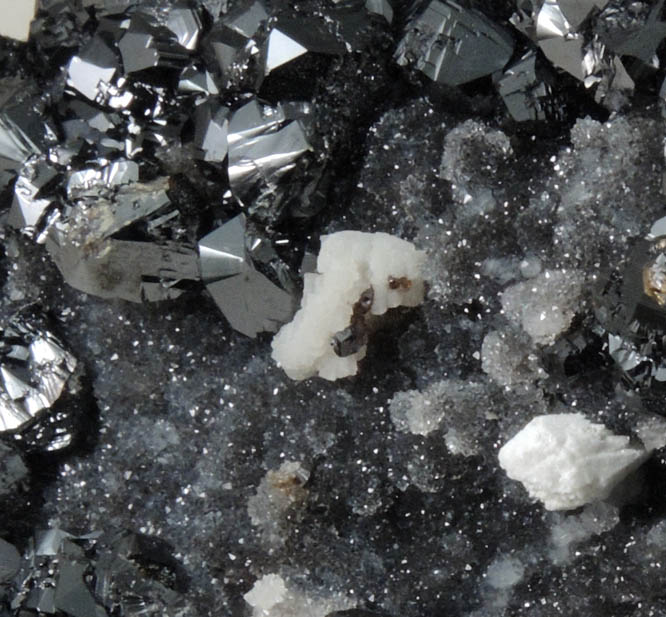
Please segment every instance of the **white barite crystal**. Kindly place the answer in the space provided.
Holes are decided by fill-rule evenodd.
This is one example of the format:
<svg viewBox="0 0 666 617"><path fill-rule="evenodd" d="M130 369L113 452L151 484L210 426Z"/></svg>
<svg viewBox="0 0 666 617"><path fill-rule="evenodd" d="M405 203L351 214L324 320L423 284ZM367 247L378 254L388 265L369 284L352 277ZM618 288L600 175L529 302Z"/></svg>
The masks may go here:
<svg viewBox="0 0 666 617"><path fill-rule="evenodd" d="M37 6L37 0L0 0L0 13L4 16L0 20L0 36L8 37L20 41L28 41L30 30L30 25L35 15Z"/></svg>
<svg viewBox="0 0 666 617"><path fill-rule="evenodd" d="M356 374L358 361L366 355L365 344L357 351L345 357L337 356L332 345L332 336L350 326L354 306L370 287L374 295L369 314L380 315L397 306L416 306L422 302L424 294L422 267L425 255L409 242L385 233L366 233L354 231L344 231L322 237L321 249L317 262L317 273L305 273L304 278L304 291L301 307L291 322L285 325L273 339L273 359L279 363L291 379L300 380L316 375L332 380Z"/></svg>
<svg viewBox="0 0 666 617"><path fill-rule="evenodd" d="M546 345L552 343L558 335L567 330L581 301L584 278L579 271L548 270L531 279L508 287L501 295L502 309L508 318L522 327L524 331L530 335L534 343Z"/></svg>
<svg viewBox="0 0 666 617"><path fill-rule="evenodd" d="M499 463L509 477L522 483L532 497L541 500L547 510L567 510L607 498L615 486L630 473L641 465L648 455L644 447L631 445L628 437L615 435L603 425L592 423L579 413L540 415L532 420L514 437L503 446L499 453Z"/></svg>
<svg viewBox="0 0 666 617"><path fill-rule="evenodd" d="M301 590L288 586L283 578L277 574L267 574L256 581L252 589L244 595L244 599L252 608L252 617L324 617L332 612L348 610L356 607L357 601L339 592L316 590L307 593Z"/></svg>

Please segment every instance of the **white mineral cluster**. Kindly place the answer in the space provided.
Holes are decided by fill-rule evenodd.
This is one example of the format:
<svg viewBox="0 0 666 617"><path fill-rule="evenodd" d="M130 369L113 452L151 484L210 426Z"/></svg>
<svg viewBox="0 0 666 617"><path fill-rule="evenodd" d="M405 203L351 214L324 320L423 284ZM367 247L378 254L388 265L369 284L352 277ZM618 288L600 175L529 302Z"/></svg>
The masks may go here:
<svg viewBox="0 0 666 617"><path fill-rule="evenodd" d="M484 338L481 349L481 359L483 371L490 376L493 381L501 386L511 387L524 383L528 383L546 376L545 372L539 365L537 356L530 347L528 337L524 334L519 334L509 329L490 331Z"/></svg>
<svg viewBox="0 0 666 617"><path fill-rule="evenodd" d="M252 608L252 617L324 617L332 612L348 610L356 607L357 602L343 594L338 592L316 590L310 593L288 586L285 580L280 575L272 573L265 575L256 581L252 589L244 595L244 599Z"/></svg>
<svg viewBox="0 0 666 617"><path fill-rule="evenodd" d="M391 308L402 306L416 306L423 301L424 289L422 270L425 255L411 243L386 233L367 233L355 231L344 231L322 237L321 249L317 262L317 272L304 274L304 291L301 307L291 322L283 327L273 340L273 359L280 364L290 378L300 380L317 375L330 381L356 374L358 361L365 356L366 346L363 342L366 315L381 315ZM338 355L332 343L334 337L345 330L360 341L358 349ZM365 297L366 306L359 306Z"/></svg>
<svg viewBox="0 0 666 617"><path fill-rule="evenodd" d="M555 341L558 335L567 330L581 301L584 278L581 272L573 270L547 270L532 279L508 287L502 294L501 299L503 311L510 320L521 326L536 344L547 345Z"/></svg>
<svg viewBox="0 0 666 617"><path fill-rule="evenodd" d="M253 524L262 530L264 539L270 546L279 546L283 544L282 524L286 513L290 507L303 501L307 496L307 490L303 487L309 477L309 473L300 463L293 461L286 461L276 470L269 470L258 486L256 494L249 498L247 507L250 518Z"/></svg>
<svg viewBox="0 0 666 617"><path fill-rule="evenodd" d="M559 565L566 563L572 558L573 549L578 545L586 541L594 535L600 535L610 530L619 523L619 508L608 503L596 502L585 507L580 513L575 515L553 514L554 519L552 524L547 556L552 562Z"/></svg>
<svg viewBox="0 0 666 617"><path fill-rule="evenodd" d="M532 497L541 500L547 510L567 510L607 498L618 483L642 464L649 454L642 446L635 446L629 443L629 437L615 435L603 425L592 423L579 413L566 413L536 416L514 437L503 446L499 453L499 463L509 477L522 483Z"/></svg>

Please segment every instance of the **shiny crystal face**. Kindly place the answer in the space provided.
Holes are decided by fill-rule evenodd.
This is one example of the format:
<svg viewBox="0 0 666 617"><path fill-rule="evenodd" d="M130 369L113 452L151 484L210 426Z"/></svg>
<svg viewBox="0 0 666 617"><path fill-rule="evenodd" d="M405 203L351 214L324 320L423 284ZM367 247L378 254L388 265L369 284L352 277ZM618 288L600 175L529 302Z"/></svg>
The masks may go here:
<svg viewBox="0 0 666 617"><path fill-rule="evenodd" d="M18 431L31 424L56 404L77 366L77 360L57 337L31 316L18 313L14 316L4 329L0 330L0 433Z"/></svg>
<svg viewBox="0 0 666 617"><path fill-rule="evenodd" d="M645 293L654 300L662 307L666 306L666 255L660 253L652 262L643 269L643 284Z"/></svg>

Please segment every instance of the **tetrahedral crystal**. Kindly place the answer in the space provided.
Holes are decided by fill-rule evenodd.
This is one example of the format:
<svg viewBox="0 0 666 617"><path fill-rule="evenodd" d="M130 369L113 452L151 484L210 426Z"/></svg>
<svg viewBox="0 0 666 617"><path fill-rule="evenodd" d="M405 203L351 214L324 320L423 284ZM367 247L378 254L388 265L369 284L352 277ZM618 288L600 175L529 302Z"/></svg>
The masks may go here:
<svg viewBox="0 0 666 617"><path fill-rule="evenodd" d="M209 292L233 328L248 336L255 337L258 332L265 331L274 332L293 315L295 302L292 294L274 283L265 275L256 268L247 231L245 215L238 215L201 239L199 245L201 276ZM268 261L277 261L277 255L269 248Z"/></svg>

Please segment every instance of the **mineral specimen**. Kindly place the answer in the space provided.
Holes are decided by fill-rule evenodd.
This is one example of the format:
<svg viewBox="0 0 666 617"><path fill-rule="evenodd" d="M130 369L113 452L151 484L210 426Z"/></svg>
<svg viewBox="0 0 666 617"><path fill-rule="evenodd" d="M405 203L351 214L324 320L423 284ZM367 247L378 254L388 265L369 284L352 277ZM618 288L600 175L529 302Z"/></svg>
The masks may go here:
<svg viewBox="0 0 666 617"><path fill-rule="evenodd" d="M20 454L15 448L8 444L0 442L0 498L4 498L10 496L19 485L27 479L28 475L28 470Z"/></svg>
<svg viewBox="0 0 666 617"><path fill-rule="evenodd" d="M274 332L294 314L294 298L290 293L274 283L266 276L256 269L251 248L252 239L246 231L246 219L244 215L238 215L200 240L199 245L201 276L208 290L233 328L253 338L261 331ZM277 256L270 248L268 259L277 261Z"/></svg>
<svg viewBox="0 0 666 617"><path fill-rule="evenodd" d="M592 423L580 413L563 413L539 416L530 421L520 432L503 446L499 453L499 463L510 478L520 481L532 497L541 500L547 510L568 510L596 501L606 499L616 485L644 462L649 454L642 446L632 445L628 437L615 435L602 425Z"/></svg>
<svg viewBox="0 0 666 617"><path fill-rule="evenodd" d="M24 0L18 3L7 0L0 1L0 10L3 14L3 18L0 23L0 36L10 37L20 41L27 41L30 30L30 24L35 15L37 8L37 0Z"/></svg>
<svg viewBox="0 0 666 617"><path fill-rule="evenodd" d="M356 604L354 599L341 593L320 592L315 595L306 594L297 589L287 586L286 582L280 575L271 573L265 575L256 581L252 589L244 595L244 599L252 608L252 617L322 617L326 617L330 612L353 608Z"/></svg>
<svg viewBox="0 0 666 617"><path fill-rule="evenodd" d="M513 41L510 35L503 29L487 19L483 14L474 10L464 8L454 2L434 0L428 3L425 7L407 26L405 34L396 51L397 62L402 65L413 65L431 79L449 85L460 85L490 74L503 68L509 60L513 51Z"/></svg>
<svg viewBox="0 0 666 617"><path fill-rule="evenodd" d="M533 279L510 286L502 294L502 306L505 313L511 320L519 324L535 343L542 344L552 343L558 335L568 328L577 308L581 302L581 298L583 278L581 273L576 271L545 271Z"/></svg>
<svg viewBox="0 0 666 617"><path fill-rule="evenodd" d="M346 230L323 237L317 264L317 272L304 274L305 286L300 310L296 314L293 321L283 327L274 339L272 356L292 379L301 380L316 375L331 380L356 374L358 361L365 356L366 346L363 342L350 353L336 354L348 334L341 337L340 333L351 327L351 336L358 336L358 330L364 333L366 315L381 315L391 308L399 306L416 306L423 301L424 287L421 269L425 255L407 241L382 233L372 234ZM369 305L359 308L358 302Z"/></svg>
<svg viewBox="0 0 666 617"><path fill-rule="evenodd" d="M0 432L21 430L46 410L52 407L64 391L77 366L77 360L54 334L45 328L43 319L27 310L16 314L1 331L0 350Z"/></svg>
<svg viewBox="0 0 666 617"><path fill-rule="evenodd" d="M666 115L664 2L608 0L409 0L40 0L27 44L0 37L0 321L37 302L54 322L32 330L51 332L76 362L76 371L33 370L27 334L2 341L0 386L41 391L48 379L66 379L58 398L0 439L0 615L151 617L433 617L664 616L663 568L666 558L663 485L666 456L666 229L664 203L664 119ZM583 505L579 512L548 512L502 472L493 454L534 418L567 409L642 442L651 459L614 488L609 500ZM268 334L291 320L305 282L307 307L333 276L312 262L321 238L346 228L407 238L428 256L418 277L392 267L372 282L370 268L348 240L336 254L335 283L319 313L340 323L313 322L303 338L282 342L305 375L312 374L311 342L333 366L367 356L354 380L295 382L270 359ZM546 494L587 473L594 487L619 474L614 463L646 455L621 437L603 437L605 458L577 456L601 448L585 426L569 421L576 434L552 455L545 444L530 471L546 460L559 465ZM422 306L377 318L373 312L385 294L411 294L422 277L429 282ZM376 260L388 269L385 253L405 266L423 255L386 248ZM105 529L104 535L33 531L47 523L71 530ZM8 21L32 0L15 0L3 19Z"/></svg>

